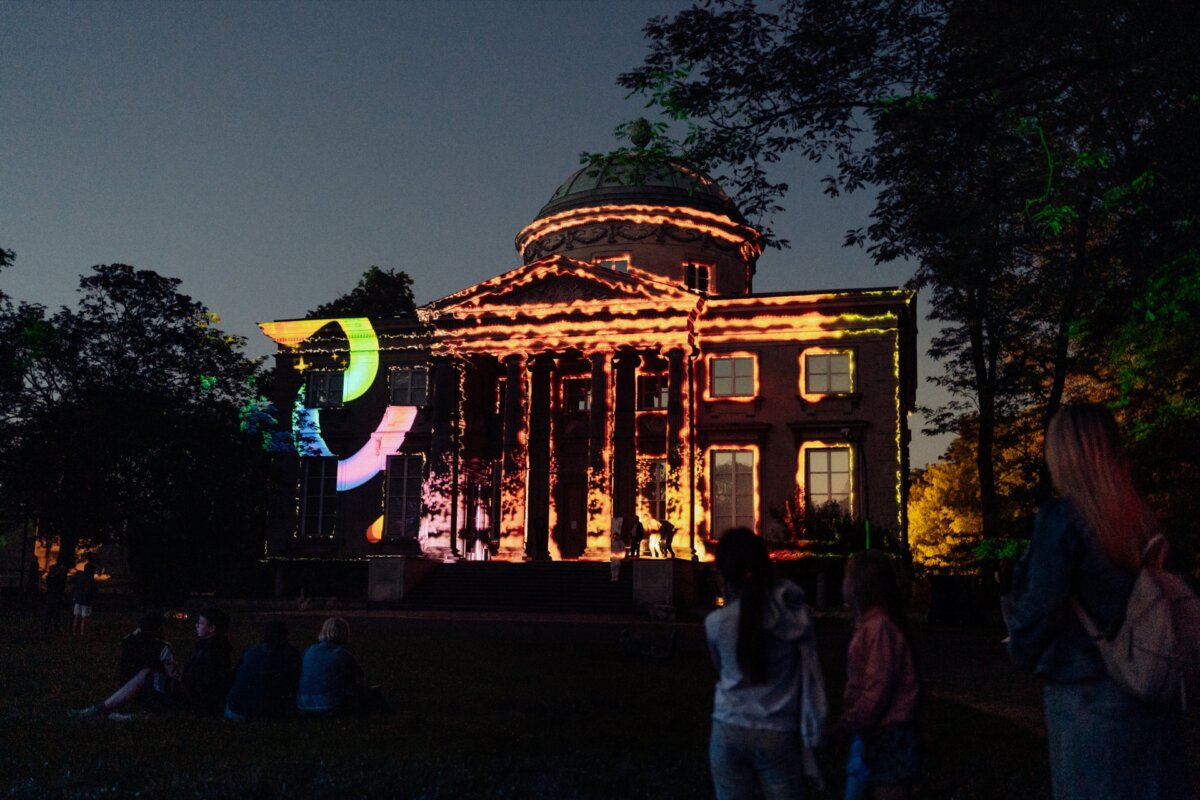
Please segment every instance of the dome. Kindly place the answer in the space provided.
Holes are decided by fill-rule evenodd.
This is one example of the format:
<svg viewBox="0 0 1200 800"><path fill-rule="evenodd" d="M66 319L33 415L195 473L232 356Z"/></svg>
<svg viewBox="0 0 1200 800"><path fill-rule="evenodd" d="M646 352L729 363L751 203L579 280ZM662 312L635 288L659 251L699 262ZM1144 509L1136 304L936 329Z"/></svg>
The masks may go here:
<svg viewBox="0 0 1200 800"><path fill-rule="evenodd" d="M745 224L745 220L733 202L712 178L673 162L647 159L643 164L632 159L600 166L586 166L569 176L557 189L536 216L535 220L577 208L612 205L630 205L681 206L724 215L738 223Z"/></svg>
<svg viewBox="0 0 1200 800"><path fill-rule="evenodd" d="M626 157L579 169L563 181L533 220L516 235L515 245L525 264L556 254L587 263L631 266L688 287L689 267L694 271L702 267L711 278L706 284L709 294L748 294L756 260L762 251L762 235L748 224L734 203L712 178L674 162L634 153Z"/></svg>

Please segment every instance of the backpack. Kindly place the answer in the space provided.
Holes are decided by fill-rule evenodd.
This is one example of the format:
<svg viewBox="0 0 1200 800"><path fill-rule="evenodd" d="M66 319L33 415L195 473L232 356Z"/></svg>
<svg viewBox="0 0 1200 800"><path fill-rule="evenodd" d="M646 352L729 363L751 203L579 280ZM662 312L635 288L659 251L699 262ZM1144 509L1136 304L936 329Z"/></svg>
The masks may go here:
<svg viewBox="0 0 1200 800"><path fill-rule="evenodd" d="M1166 539L1160 534L1152 538L1144 550L1142 563L1126 605L1124 618L1119 627L1110 636L1100 631L1077 602L1072 600L1077 616L1099 651L1110 677L1135 698L1153 704L1187 706L1188 687L1200 688L1200 599L1181 576L1162 569L1166 553Z"/></svg>

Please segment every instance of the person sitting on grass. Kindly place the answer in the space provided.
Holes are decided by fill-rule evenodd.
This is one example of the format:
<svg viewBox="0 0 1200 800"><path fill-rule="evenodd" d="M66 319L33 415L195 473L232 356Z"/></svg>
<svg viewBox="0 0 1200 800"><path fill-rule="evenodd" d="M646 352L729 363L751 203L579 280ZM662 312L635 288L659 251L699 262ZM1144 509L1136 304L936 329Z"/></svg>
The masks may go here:
<svg viewBox="0 0 1200 800"><path fill-rule="evenodd" d="M302 714L312 716L335 716L354 712L360 708L360 686L362 671L356 659L346 648L348 640L348 624L344 618L332 617L324 621L317 643L309 647L304 653L297 698L297 708Z"/></svg>
<svg viewBox="0 0 1200 800"><path fill-rule="evenodd" d="M71 716L99 716L115 712L112 716L122 718L121 712L130 710L155 712L169 709L178 684L180 672L173 649L162 637L162 613L148 612L142 616L136 629L122 640L117 692L99 703L72 711Z"/></svg>
<svg viewBox="0 0 1200 800"><path fill-rule="evenodd" d="M248 649L243 655L236 671L232 687L227 697L224 714L227 719L242 720L255 718L282 719L293 717L296 711L297 691L301 668L300 653L288 641L288 628L281 620L270 620L264 627L262 643Z"/></svg>
<svg viewBox="0 0 1200 800"><path fill-rule="evenodd" d="M186 708L199 715L218 715L224 708L226 695L230 687L232 647L226 635L229 619L226 613L216 608L206 608L197 615L195 627L197 637L194 652L182 671L182 683Z"/></svg>

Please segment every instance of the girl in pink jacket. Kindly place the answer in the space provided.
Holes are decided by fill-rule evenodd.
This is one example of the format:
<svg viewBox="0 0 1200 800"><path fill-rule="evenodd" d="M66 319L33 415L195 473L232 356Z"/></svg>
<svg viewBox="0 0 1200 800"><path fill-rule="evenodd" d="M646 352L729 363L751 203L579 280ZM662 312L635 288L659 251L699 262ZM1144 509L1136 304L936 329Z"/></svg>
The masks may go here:
<svg viewBox="0 0 1200 800"><path fill-rule="evenodd" d="M835 735L852 736L846 800L869 797L878 799L909 797L920 770L917 727L919 684L893 558L876 549L853 554L847 561L842 594L856 615L856 625L849 647L842 716L835 729Z"/></svg>

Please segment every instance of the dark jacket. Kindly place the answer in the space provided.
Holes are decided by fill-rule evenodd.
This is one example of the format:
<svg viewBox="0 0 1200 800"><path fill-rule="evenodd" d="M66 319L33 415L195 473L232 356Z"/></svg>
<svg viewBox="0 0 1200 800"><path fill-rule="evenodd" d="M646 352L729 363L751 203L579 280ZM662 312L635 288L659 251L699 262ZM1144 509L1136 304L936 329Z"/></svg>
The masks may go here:
<svg viewBox="0 0 1200 800"><path fill-rule="evenodd" d="M1120 625L1137 572L1114 564L1105 556L1098 538L1086 525L1068 500L1058 499L1041 508L1036 519L1030 548L1016 565L1013 578L1009 650L1013 660L1051 682L1068 683L1100 678L1106 675L1104 664L1073 609L1070 599L1075 598L1101 630L1110 631Z"/></svg>
<svg viewBox="0 0 1200 800"><path fill-rule="evenodd" d="M96 597L97 587L94 577L84 572L78 572L72 579L73 602L78 605L83 606L93 606Z"/></svg>
<svg viewBox="0 0 1200 800"><path fill-rule="evenodd" d="M222 712L230 683L231 661L232 648L226 635L218 633L208 638L196 640L194 653L185 666L182 675L182 681L185 691L187 705L194 712L200 714L217 714Z"/></svg>
<svg viewBox="0 0 1200 800"><path fill-rule="evenodd" d="M307 649L304 654L297 701L298 708L302 711L320 713L337 712L351 710L354 706L358 683L363 673L356 660L345 647L327 642L318 642Z"/></svg>
<svg viewBox="0 0 1200 800"><path fill-rule="evenodd" d="M240 716L250 718L285 718L295 714L297 689L300 675L301 663L299 651L290 645L274 647L264 643L250 648L244 653L237 669L226 703L228 709Z"/></svg>

